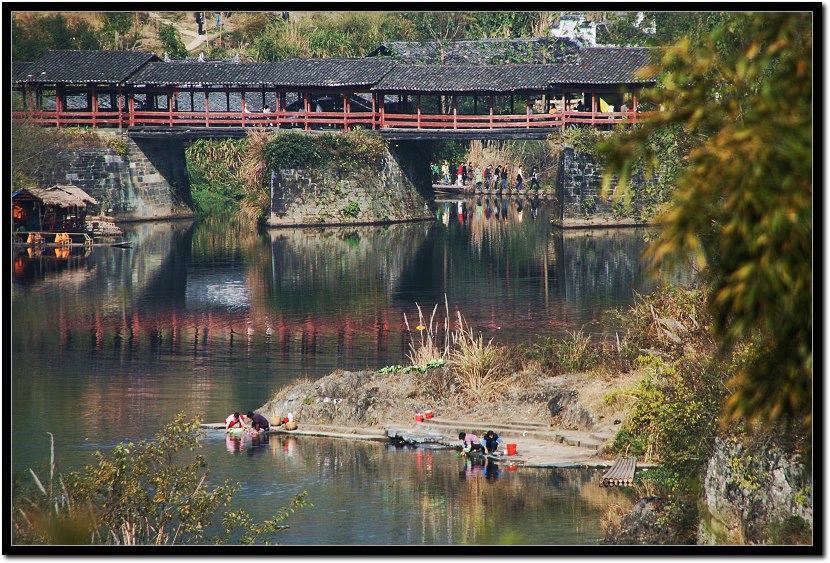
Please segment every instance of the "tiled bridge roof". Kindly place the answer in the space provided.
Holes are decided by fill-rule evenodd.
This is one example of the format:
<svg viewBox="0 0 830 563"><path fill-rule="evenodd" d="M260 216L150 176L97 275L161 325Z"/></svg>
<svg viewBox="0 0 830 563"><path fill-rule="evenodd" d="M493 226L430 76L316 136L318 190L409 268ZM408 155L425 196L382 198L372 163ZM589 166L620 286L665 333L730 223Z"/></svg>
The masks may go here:
<svg viewBox="0 0 830 563"><path fill-rule="evenodd" d="M380 80L397 63L378 59L291 59L282 62L250 63L223 61L177 61L150 63L128 81L129 84L166 85L191 85L198 84L221 85L264 85L299 87L368 87Z"/></svg>
<svg viewBox="0 0 830 563"><path fill-rule="evenodd" d="M544 89L553 84L581 84L588 85L653 83L655 76L637 77L637 71L651 62L650 50L642 48L593 47L571 50L569 42L551 42L562 54L558 62L541 64L436 65L412 64L380 57L341 59L292 59L274 63L182 60L161 62L153 53L116 51L52 51L34 63L13 63L13 81L20 83L108 83L138 85L176 85L245 86L266 85L276 87L370 89L376 91L449 92L518 92Z"/></svg>
<svg viewBox="0 0 830 563"><path fill-rule="evenodd" d="M382 44L367 55L369 57L387 57L408 64L486 65L519 64L546 64L574 62L579 46L567 38L532 38L518 39L494 38L477 40L458 40L442 45L435 41L390 41Z"/></svg>
<svg viewBox="0 0 830 563"><path fill-rule="evenodd" d="M15 81L25 83L71 84L76 83L122 83L145 64L153 60L160 60L153 53L128 51L95 51L59 50L49 52L29 66L24 75L14 77Z"/></svg>

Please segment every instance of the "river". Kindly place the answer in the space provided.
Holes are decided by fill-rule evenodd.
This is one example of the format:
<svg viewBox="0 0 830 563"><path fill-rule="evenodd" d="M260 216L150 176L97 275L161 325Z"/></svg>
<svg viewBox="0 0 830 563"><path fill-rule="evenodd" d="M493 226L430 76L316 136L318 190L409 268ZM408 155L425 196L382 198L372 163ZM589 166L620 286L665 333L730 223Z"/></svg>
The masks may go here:
<svg viewBox="0 0 830 563"><path fill-rule="evenodd" d="M233 410L256 410L278 389L300 378L318 378L336 369L374 369L405 362L409 339L404 318L418 320L418 305L427 315L436 304L460 311L472 328L499 343L526 343L580 329L598 338L611 338L616 327L605 313L632 304L634 292L649 292L659 283L645 274L640 258L652 233L643 229L563 231L551 226L545 203L482 199L439 201L435 221L381 226L252 231L222 218L125 224L125 234L133 248L15 250L12 254L11 324L12 420L23 420L28 431L12 435L12 460L15 473L47 467L52 432L60 472L92 462L91 452L125 441L149 438L178 412L220 422ZM451 451L398 450L379 444L271 437L269 444L226 444L223 436L208 436L204 443L213 479L243 478L240 497L251 512L261 518L305 488L313 504L290 518L295 525L277 539L287 544L595 543L601 535L599 522L604 508L621 500L617 492L598 488L592 470L542 470L497 468L498 479L469 467Z"/></svg>

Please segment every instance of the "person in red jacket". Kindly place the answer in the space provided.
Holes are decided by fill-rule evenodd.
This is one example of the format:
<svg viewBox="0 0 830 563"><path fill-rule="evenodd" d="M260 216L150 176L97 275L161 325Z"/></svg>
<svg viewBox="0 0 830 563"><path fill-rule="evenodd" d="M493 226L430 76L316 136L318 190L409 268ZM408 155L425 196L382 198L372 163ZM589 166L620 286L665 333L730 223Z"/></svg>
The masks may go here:
<svg viewBox="0 0 830 563"><path fill-rule="evenodd" d="M237 427L239 428L243 428L245 423L245 417L238 412L234 412L234 413L228 416L225 422L226 426L226 430Z"/></svg>

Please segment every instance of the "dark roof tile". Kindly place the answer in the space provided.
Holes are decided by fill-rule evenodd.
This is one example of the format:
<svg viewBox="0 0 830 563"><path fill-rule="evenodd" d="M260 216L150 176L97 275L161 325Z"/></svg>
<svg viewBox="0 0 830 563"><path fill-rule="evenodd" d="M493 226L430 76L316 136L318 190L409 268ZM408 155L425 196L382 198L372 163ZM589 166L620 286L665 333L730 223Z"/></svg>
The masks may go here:
<svg viewBox="0 0 830 563"><path fill-rule="evenodd" d="M307 86L326 86L330 87L349 86L371 86L380 80L398 64L396 62L369 58L359 59L292 59L280 62L275 68L272 82L277 85L302 87Z"/></svg>
<svg viewBox="0 0 830 563"><path fill-rule="evenodd" d="M194 85L198 84L209 85L257 85L269 82L274 63L244 63L225 61L209 61L201 62L194 60L184 61L154 62L148 64L127 81L130 85Z"/></svg>
<svg viewBox="0 0 830 563"><path fill-rule="evenodd" d="M28 69L30 68L33 63L29 62L20 62L12 61L12 81L15 82L19 81L21 78L25 78L28 73Z"/></svg>
<svg viewBox="0 0 830 563"><path fill-rule="evenodd" d="M503 92L545 89L557 69L557 65L456 66L436 65L401 65L393 69L371 89L377 91L465 92Z"/></svg>
<svg viewBox="0 0 830 563"><path fill-rule="evenodd" d="M376 59L292 59L279 62L247 63L224 61L177 61L150 63L127 82L131 84L163 85L168 84L245 85L267 84L275 86L302 87L315 86L328 87L347 86L351 87L370 86L376 82L395 66L395 62Z"/></svg>
<svg viewBox="0 0 830 563"><path fill-rule="evenodd" d="M478 40L458 40L446 44L443 50L443 57L437 41L392 41L382 44L367 55L369 57L384 56L410 64L484 65L493 64L546 64L575 61L578 45L569 39L561 38L532 38L518 39L495 38Z"/></svg>
<svg viewBox="0 0 830 563"><path fill-rule="evenodd" d="M590 84L645 83L654 82L655 74L645 77L638 76L638 70L655 62L653 51L647 48L593 47L589 47L579 50L579 62L575 65L563 65L562 75L556 77L559 82Z"/></svg>
<svg viewBox="0 0 830 563"><path fill-rule="evenodd" d="M29 67L25 76L17 81L27 83L86 83L93 82L122 83L147 62L158 59L154 53L126 51L91 51L62 50L49 52Z"/></svg>

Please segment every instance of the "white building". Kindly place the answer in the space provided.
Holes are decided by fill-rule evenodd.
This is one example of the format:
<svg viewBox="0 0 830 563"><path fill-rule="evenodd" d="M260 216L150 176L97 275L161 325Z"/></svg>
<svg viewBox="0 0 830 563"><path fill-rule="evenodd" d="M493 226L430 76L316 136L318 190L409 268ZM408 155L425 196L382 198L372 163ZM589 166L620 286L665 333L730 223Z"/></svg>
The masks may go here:
<svg viewBox="0 0 830 563"><path fill-rule="evenodd" d="M582 13L574 13L572 14L563 14L556 23L551 26L551 35L557 38L569 38L583 47L597 46L597 25L595 22L587 21Z"/></svg>

